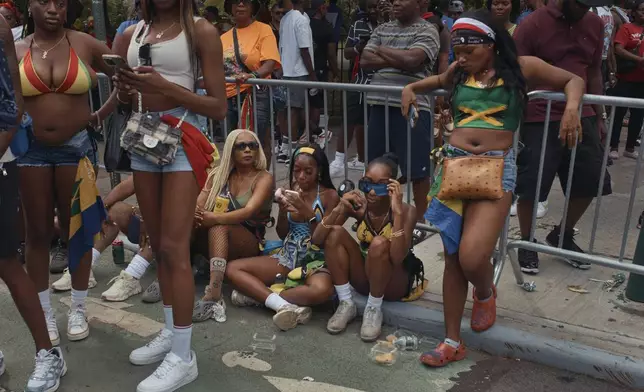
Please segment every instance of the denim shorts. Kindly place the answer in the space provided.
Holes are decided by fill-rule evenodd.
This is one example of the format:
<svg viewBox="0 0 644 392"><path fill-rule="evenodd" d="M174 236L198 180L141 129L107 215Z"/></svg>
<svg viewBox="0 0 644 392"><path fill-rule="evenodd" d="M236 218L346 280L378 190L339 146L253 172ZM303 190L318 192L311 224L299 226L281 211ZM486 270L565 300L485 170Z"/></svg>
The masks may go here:
<svg viewBox="0 0 644 392"><path fill-rule="evenodd" d="M157 165L136 154L130 153L131 165L132 170L135 171L159 173L180 172L189 172L193 171L192 167L189 161L182 145L179 145L174 161L172 163L165 165ZM158 112L161 116L168 114L178 118L180 118L186 113L184 108L179 107L168 111ZM189 112L184 121L200 129L198 115Z"/></svg>
<svg viewBox="0 0 644 392"><path fill-rule="evenodd" d="M503 191L508 192L514 192L517 176L517 168L515 160L515 152L512 147L504 158L504 164L502 182ZM448 157L452 157L473 156L474 154L448 144L446 144L443 148ZM506 151L498 150L493 150L478 155L481 156L503 156Z"/></svg>
<svg viewBox="0 0 644 392"><path fill-rule="evenodd" d="M61 145L55 146L51 146L43 144L36 139L31 128L28 132L30 140L29 148L26 154L18 159L18 167L44 167L73 166L77 165L82 158L88 156L95 166L98 160L96 154L97 149L95 141L89 136L87 131L83 130L77 133L70 139Z"/></svg>

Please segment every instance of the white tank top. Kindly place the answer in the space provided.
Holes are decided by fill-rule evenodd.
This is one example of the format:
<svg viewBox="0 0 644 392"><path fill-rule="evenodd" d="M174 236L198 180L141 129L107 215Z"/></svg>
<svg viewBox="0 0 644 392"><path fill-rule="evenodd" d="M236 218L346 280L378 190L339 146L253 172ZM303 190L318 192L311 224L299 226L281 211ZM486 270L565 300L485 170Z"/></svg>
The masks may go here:
<svg viewBox="0 0 644 392"><path fill-rule="evenodd" d="M193 66L191 65L190 58L194 54L190 52L185 34L182 30L179 35L172 39L151 45L150 55L152 63L152 67L163 77L167 80L191 91L195 91L195 78ZM138 56L140 42L136 41L142 39L139 36L144 29L145 25L145 21L140 21L136 27L129 45L127 55L127 61L130 67L135 67L139 65ZM200 18L195 16L194 20L195 24Z"/></svg>

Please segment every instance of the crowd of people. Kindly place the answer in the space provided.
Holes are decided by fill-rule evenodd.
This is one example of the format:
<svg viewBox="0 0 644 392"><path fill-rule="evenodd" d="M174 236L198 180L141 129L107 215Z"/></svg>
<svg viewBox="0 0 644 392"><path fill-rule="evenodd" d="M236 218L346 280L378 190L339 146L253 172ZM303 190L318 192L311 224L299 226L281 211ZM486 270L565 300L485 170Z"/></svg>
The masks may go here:
<svg viewBox="0 0 644 392"><path fill-rule="evenodd" d="M85 340L90 334L85 305L89 289L97 285L91 269L121 231L140 250L100 297L107 301L123 301L143 291L140 280L154 262L158 279L143 293L149 302L162 301L165 326L152 341L129 354L132 365L162 364L136 388L141 392L172 392L198 378L197 356L191 349L192 322L226 321L226 306L263 306L274 311L273 323L284 332L310 321L314 306L336 299L337 309L326 325L328 333L340 334L358 314L354 295L368 296L359 336L368 343L381 336L383 301L413 301L426 289L423 263L412 249L427 236L415 224L426 221L438 228L445 248L444 293L445 340L419 359L428 367L441 367L466 358L460 325L470 283L474 286L471 329L481 333L496 322L496 290L490 258L508 214L517 210L523 239L529 238L535 201L541 216L556 175L565 190L572 148L577 146L569 213L563 227L555 227L545 241L579 253L573 230L599 190L611 194L610 175L601 176L607 112L601 105L582 105L583 93L612 94L638 98L643 72L644 0L608 9L608 0L531 0L525 13L517 0L488 0L482 10L466 12L462 1L432 3L428 0L361 0L341 55L351 62L351 83L403 87L402 94L347 93L348 134L340 136L331 162L323 150L331 135L319 122L324 100L320 90L306 87L308 82L339 80L337 54L339 30L342 18L334 1L282 0L270 7L271 21L259 22L259 1L226 0L225 11L233 17L228 30L218 29L216 8L207 9L204 19L192 0L136 0L134 18L119 27L111 48L87 34L65 28L66 0L31 0L22 25L15 7L0 3L0 215L0 278L6 283L35 341L36 367L26 384L26 391L56 391L67 370L50 289L72 292L66 332L69 341ZM101 199L96 188L97 148L91 133L113 112L128 114L120 136L122 162L133 174ZM97 84L97 71L112 77L114 91L103 107L91 108L88 96ZM625 155L633 159L643 117L639 109L631 109ZM527 100L532 88L565 92L566 102L548 104L543 100ZM274 152L279 162L288 164L288 184L277 189L269 167ZM343 175L346 168L364 172L355 189L336 188L332 179ZM218 121L227 136L220 154L205 130L206 120ZM204 259L208 285L196 302L193 265ZM247 83L264 77L295 81L288 89L273 88L273 103L267 88ZM539 273L537 253L519 250L519 262L524 273ZM625 109L616 109L610 157L615 160ZM281 147L271 150L270 122L276 117ZM541 189L536 188L543 139L547 147ZM447 119L439 134L430 129L435 110ZM403 203L402 184L411 183L414 204ZM355 138L358 156L350 161L343 147ZM449 96L434 103L428 94L437 89L449 90ZM266 230L274 224L280 241L266 241ZM516 152L512 142L520 127L521 150ZM234 288L228 300L222 290L225 280ZM20 262L20 240L24 241L25 272ZM590 264L569 260L573 268L588 269ZM50 272L64 274L50 286ZM435 159L437 171L430 174L430 159ZM343 226L353 220L355 235ZM59 240L50 258L52 238ZM136 195L136 205L125 202ZM433 138L438 150L430 152Z"/></svg>

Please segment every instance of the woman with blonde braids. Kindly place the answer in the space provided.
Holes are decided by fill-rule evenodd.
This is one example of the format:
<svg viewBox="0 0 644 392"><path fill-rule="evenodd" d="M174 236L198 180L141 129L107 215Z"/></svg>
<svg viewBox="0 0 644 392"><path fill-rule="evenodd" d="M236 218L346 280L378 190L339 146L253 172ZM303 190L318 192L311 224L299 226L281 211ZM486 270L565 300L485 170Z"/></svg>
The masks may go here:
<svg viewBox="0 0 644 392"><path fill-rule="evenodd" d="M206 185L199 196L195 213L195 226L197 230L197 244L207 245L207 250L210 260L210 282L202 299L197 302L193 311L193 322L200 322L213 317L218 323L226 321L225 306L222 296L222 285L227 262L241 258L259 256L264 241L265 227L269 220L272 207L273 177L266 169L267 161L259 140L256 134L248 130L239 129L230 133L226 140L220 166L210 172Z"/></svg>

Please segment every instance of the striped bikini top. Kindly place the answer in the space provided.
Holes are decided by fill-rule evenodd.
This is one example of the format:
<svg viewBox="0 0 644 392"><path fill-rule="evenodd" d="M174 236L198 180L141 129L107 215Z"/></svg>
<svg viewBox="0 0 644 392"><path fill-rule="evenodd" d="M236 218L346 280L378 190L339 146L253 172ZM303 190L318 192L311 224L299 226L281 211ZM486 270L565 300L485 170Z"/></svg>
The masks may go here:
<svg viewBox="0 0 644 392"><path fill-rule="evenodd" d="M65 78L59 87L53 88L46 84L42 80L36 72L33 62L31 46L19 65L20 76L23 96L27 97L36 96L49 93L56 93L78 95L87 93L96 83L96 76L93 70L87 68L70 44L68 65Z"/></svg>

